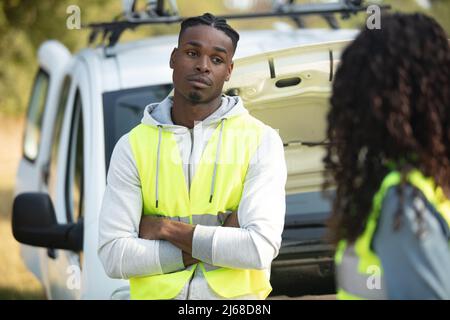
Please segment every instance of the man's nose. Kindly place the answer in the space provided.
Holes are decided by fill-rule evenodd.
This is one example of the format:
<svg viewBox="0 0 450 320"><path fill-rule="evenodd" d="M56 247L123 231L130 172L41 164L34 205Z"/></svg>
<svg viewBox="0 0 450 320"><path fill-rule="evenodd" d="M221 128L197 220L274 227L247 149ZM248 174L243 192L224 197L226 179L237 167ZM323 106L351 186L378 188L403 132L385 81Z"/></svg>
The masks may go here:
<svg viewBox="0 0 450 320"><path fill-rule="evenodd" d="M210 68L208 58L207 56L201 56L198 60L197 58L197 63L195 68L197 72L202 73L208 73L210 72Z"/></svg>

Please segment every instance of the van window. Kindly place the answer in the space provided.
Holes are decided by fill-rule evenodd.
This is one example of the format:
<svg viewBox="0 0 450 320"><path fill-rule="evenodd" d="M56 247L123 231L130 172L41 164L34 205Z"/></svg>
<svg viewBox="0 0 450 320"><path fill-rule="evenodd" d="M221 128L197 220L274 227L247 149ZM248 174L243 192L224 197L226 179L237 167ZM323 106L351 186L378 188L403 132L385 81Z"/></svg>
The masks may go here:
<svg viewBox="0 0 450 320"><path fill-rule="evenodd" d="M62 125L66 108L71 81L70 76L66 76L64 80L62 85L58 103L58 107L54 122L54 126L51 141L51 150L49 164L49 172L48 183L49 187L48 189L50 193L55 195L56 181L56 175L58 164L57 160L58 156L60 138L61 134Z"/></svg>
<svg viewBox="0 0 450 320"><path fill-rule="evenodd" d="M76 222L83 217L84 205L84 186L83 165L84 153L83 132L82 99L78 90L76 93L74 104L74 110L72 120L70 136L68 160L66 176L66 202L67 222Z"/></svg>
<svg viewBox="0 0 450 320"><path fill-rule="evenodd" d="M25 158L32 162L37 158L40 142L43 117L47 96L49 84L49 75L44 70L40 69L37 73L29 102L27 114L25 134L24 136L23 153Z"/></svg>
<svg viewBox="0 0 450 320"><path fill-rule="evenodd" d="M116 91L107 92L103 94L103 104L105 143L105 152L106 170L108 170L110 159L113 149L119 138L128 132L134 127L139 124L142 118L144 109L148 104L162 101L169 93L172 89L172 84L163 84Z"/></svg>

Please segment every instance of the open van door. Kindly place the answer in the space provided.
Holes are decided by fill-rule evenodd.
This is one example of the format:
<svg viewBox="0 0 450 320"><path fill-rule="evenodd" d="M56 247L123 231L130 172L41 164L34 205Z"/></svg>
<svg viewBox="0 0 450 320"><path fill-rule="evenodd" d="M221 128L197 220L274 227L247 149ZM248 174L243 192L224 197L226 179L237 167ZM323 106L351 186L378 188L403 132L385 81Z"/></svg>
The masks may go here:
<svg viewBox="0 0 450 320"><path fill-rule="evenodd" d="M316 274L320 276L326 272L332 289L333 284L332 269L332 247L324 242L325 222L331 210L330 201L324 198L322 194L323 175L324 171L322 160L325 154L327 119L332 82L342 51L350 41L335 42L297 47L260 54L236 60L231 80L225 84L224 91L231 95L239 95L250 113L279 132L284 145L288 174L286 189L286 217L279 256L272 263L272 281L276 290L279 275L283 276L287 283L297 277L301 277L299 270L303 266L317 270ZM280 272L292 267L293 273Z"/></svg>
<svg viewBox="0 0 450 320"><path fill-rule="evenodd" d="M331 84L343 49L350 41L339 41L330 43L310 45L269 52L235 60L234 69L230 81L225 83L224 91L231 95L239 95L243 100L245 106L251 114L278 131L284 144L289 177L286 188L288 194L307 192L320 190L323 181L322 176L322 147L325 142L327 122L326 118L329 108L329 100L331 92Z"/></svg>
<svg viewBox="0 0 450 320"><path fill-rule="evenodd" d="M26 192L47 192L48 184L51 139L53 132L57 106L60 99L64 71L71 59L71 55L67 48L57 41L45 41L38 50L38 58L39 68L35 77L27 111L23 141L23 151L18 170L16 180L15 195ZM42 266L47 257L47 249L29 246L21 244L21 255L26 265L41 282L45 282L46 275Z"/></svg>

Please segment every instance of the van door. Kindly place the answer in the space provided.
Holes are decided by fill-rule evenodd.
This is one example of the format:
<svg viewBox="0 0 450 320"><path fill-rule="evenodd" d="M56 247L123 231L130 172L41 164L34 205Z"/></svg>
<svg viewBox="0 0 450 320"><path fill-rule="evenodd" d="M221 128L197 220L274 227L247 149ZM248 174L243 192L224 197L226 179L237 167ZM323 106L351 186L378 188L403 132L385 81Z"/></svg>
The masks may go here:
<svg viewBox="0 0 450 320"><path fill-rule="evenodd" d="M15 195L25 192L46 192L47 188L48 170L48 166L50 154L51 138L54 126L54 120L58 103L65 68L71 59L71 54L63 45L56 41L47 41L41 45L38 51L38 58L39 68L36 74L30 98L26 116L24 137L23 140L23 153L20 161L16 179ZM43 273L41 257L45 258L47 254L47 250L42 248L33 247L25 245L21 245L21 254L27 267L41 282L45 282L45 273Z"/></svg>
<svg viewBox="0 0 450 320"><path fill-rule="evenodd" d="M76 61L73 66L70 84L68 91L67 105L61 117L65 117L59 130L60 139L53 146L52 159L50 173L49 192L53 202L58 223L63 224L71 222L83 222L85 206L85 190L84 186L85 176L85 164L87 156L86 142L87 138L86 129L86 105L89 100L89 86L87 74L87 70L81 61ZM49 299L79 299L81 286L81 272L84 253L67 250L51 250L47 262Z"/></svg>
<svg viewBox="0 0 450 320"><path fill-rule="evenodd" d="M285 147L285 154L288 172L288 177L286 189L288 195L302 193L316 192L321 190L323 179L323 166L321 161L324 151L322 145L326 137L327 122L326 118L329 108L329 99L331 92L331 83L343 49L350 41L339 41L320 44L302 46L264 53L235 60L233 73L230 81L225 83L224 89L227 94L239 94L250 113L254 116L278 131Z"/></svg>

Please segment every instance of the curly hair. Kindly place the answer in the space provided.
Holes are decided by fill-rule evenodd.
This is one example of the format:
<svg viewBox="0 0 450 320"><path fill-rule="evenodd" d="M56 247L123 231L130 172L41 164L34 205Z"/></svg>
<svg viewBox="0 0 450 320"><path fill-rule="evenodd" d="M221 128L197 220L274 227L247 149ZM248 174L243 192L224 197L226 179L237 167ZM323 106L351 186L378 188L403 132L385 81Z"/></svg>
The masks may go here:
<svg viewBox="0 0 450 320"><path fill-rule="evenodd" d="M330 241L336 244L341 238L353 243L363 231L372 206L373 197L379 188L383 179L390 170L388 163L394 163L403 176L403 182L398 190L401 200L407 171L417 167L425 176L432 177L448 196L450 188L450 50L446 34L436 21L422 14L401 14L383 15L380 30L363 29L354 41L344 50L332 87L331 108L327 118L328 124L327 135L329 142L324 160L326 173L323 189L336 185L331 217L328 221Z"/></svg>

